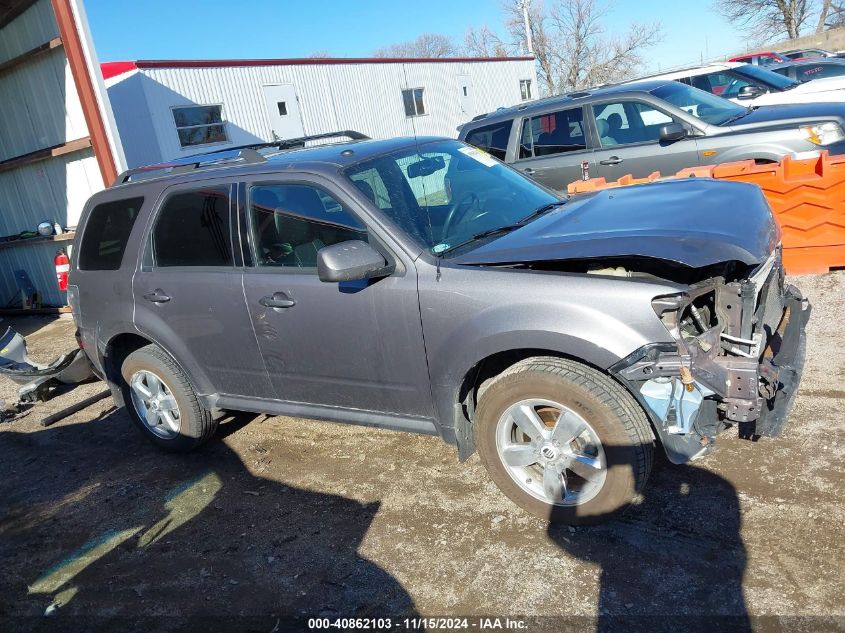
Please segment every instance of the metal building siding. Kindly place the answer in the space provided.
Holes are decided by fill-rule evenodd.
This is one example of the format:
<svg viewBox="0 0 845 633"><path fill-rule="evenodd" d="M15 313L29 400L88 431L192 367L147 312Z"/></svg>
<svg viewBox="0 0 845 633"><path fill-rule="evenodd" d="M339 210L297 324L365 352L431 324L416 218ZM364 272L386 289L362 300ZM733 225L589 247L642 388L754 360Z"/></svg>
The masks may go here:
<svg viewBox="0 0 845 633"><path fill-rule="evenodd" d="M58 288L53 261L56 253L61 247L67 249L69 242L41 242L10 248L0 249L0 308L12 305L20 308L18 283L15 277L15 270L24 270L39 293L43 305L60 306L66 304L66 296Z"/></svg>
<svg viewBox="0 0 845 633"><path fill-rule="evenodd" d="M87 136L88 132L76 90L63 50L59 47L36 57L30 61L0 75L0 126L0 160L4 160Z"/></svg>
<svg viewBox="0 0 845 633"><path fill-rule="evenodd" d="M89 136L76 86L68 64L64 47L60 46L33 57L0 75L0 160L5 160ZM75 227L87 198L103 188L101 172L91 147L82 150L33 162L0 172L0 235L11 235L26 231L34 231L41 221L57 222L64 227ZM57 288L52 258L58 249L67 247L70 242L36 242L0 247L0 308L19 295L14 270L25 270L46 305L64 305L65 297ZM0 30L0 62L15 57L58 37L58 29L50 0L39 0Z"/></svg>
<svg viewBox="0 0 845 633"><path fill-rule="evenodd" d="M9 26L2 28L2 37L0 37L0 63L7 61L59 36L50 0L40 0L19 15Z"/></svg>
<svg viewBox="0 0 845 633"><path fill-rule="evenodd" d="M520 102L519 79L531 79L537 86L533 61L525 60L487 62L322 64L201 68L143 68L137 71L147 79L143 83L146 105L163 160L226 146L222 144L180 148L171 110L173 106L197 104L222 104L231 145L271 140L272 136L261 86L275 84L293 84L297 94L304 132L310 134L346 129L358 130L374 138L427 134L455 137L457 126L467 120L460 107L457 76L468 75L472 79L476 114ZM405 117L402 89L424 87L426 116ZM118 98L112 105L122 119L121 108L130 106ZM109 88L110 96L116 92L116 83ZM133 152L126 141L128 155ZM125 122L120 127L123 135Z"/></svg>

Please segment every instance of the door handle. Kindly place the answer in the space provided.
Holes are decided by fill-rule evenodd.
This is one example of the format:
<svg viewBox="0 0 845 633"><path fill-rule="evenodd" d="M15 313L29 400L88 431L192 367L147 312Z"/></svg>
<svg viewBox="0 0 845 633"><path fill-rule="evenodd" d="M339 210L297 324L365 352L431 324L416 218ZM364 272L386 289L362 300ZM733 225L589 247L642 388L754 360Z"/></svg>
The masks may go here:
<svg viewBox="0 0 845 633"><path fill-rule="evenodd" d="M258 302L263 306L274 309L281 309L293 307L297 302L282 292L277 292L270 296L262 297Z"/></svg>
<svg viewBox="0 0 845 633"><path fill-rule="evenodd" d="M610 158L603 160L599 161L599 165L616 165L622 163L623 159L616 156L611 156Z"/></svg>
<svg viewBox="0 0 845 633"><path fill-rule="evenodd" d="M154 303L165 303L171 300L171 297L165 294L163 290L158 288L153 291L149 293L143 295L144 299Z"/></svg>
<svg viewBox="0 0 845 633"><path fill-rule="evenodd" d="M536 172L537 171L529 167L524 169L524 173L525 173L530 176L535 174Z"/></svg>

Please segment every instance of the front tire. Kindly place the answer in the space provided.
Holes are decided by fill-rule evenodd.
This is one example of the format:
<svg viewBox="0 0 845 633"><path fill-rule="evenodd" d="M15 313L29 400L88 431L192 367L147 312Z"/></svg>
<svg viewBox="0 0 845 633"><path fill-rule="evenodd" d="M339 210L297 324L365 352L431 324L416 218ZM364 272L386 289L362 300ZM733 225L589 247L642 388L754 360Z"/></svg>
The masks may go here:
<svg viewBox="0 0 845 633"><path fill-rule="evenodd" d="M535 515L554 523L586 524L600 522L630 504L647 480L653 458L653 436L644 412L632 396L609 376L575 361L552 357L533 357L515 364L486 385L480 394L474 427L479 454L493 481L515 503Z"/></svg>
<svg viewBox="0 0 845 633"><path fill-rule="evenodd" d="M122 364L123 390L124 400L130 415L145 436L161 448L168 451L182 453L193 450L212 437L217 427L217 422L210 413L198 400L194 390L185 374L172 358L156 345L150 344L129 354Z"/></svg>

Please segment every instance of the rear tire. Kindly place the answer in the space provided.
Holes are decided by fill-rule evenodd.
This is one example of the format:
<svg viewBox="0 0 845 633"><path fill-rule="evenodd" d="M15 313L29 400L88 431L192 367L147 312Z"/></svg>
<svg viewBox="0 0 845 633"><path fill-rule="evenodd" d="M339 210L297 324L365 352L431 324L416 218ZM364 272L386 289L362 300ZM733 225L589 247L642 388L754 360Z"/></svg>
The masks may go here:
<svg viewBox="0 0 845 633"><path fill-rule="evenodd" d="M127 356L121 367L123 396L129 414L145 436L162 449L172 452L182 453L191 451L211 439L219 423L198 400L195 392L186 375L173 359L154 343L133 352Z"/></svg>
<svg viewBox="0 0 845 633"><path fill-rule="evenodd" d="M553 357L533 357L517 363L494 379L480 394L474 427L480 457L496 485L515 503L535 515L554 523L587 524L602 521L629 505L646 483L652 464L654 439L645 413L633 397L609 376L575 361Z"/></svg>

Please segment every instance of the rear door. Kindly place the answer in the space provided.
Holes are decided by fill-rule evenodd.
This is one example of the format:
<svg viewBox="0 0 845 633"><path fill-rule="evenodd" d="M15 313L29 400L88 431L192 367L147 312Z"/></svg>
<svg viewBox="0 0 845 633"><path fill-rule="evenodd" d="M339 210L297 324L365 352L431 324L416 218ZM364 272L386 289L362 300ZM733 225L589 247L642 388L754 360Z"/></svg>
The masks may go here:
<svg viewBox="0 0 845 633"><path fill-rule="evenodd" d="M629 174L637 178L645 177L656 171L664 175L671 175L683 168L699 165L697 144L693 137L671 142L661 142L659 137L661 126L676 122L688 127L688 125L649 103L637 100L621 99L594 104L590 108L600 148L595 151L597 175L612 181Z"/></svg>
<svg viewBox="0 0 845 633"><path fill-rule="evenodd" d="M215 180L166 188L157 210L150 219L141 265L133 280L136 327L167 350L187 369L199 391L272 398L273 393L244 303L241 270L233 246L232 226L234 191L235 185L227 181Z"/></svg>
<svg viewBox="0 0 845 633"><path fill-rule="evenodd" d="M585 162L590 175L595 175L595 166L592 145L589 133L585 124L584 107L576 106L525 118L520 123L519 143L513 167L520 170L547 187L565 192L568 184L582 178L582 163Z"/></svg>

